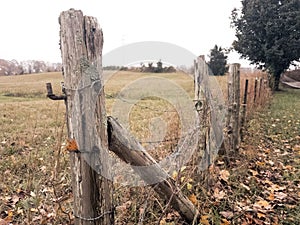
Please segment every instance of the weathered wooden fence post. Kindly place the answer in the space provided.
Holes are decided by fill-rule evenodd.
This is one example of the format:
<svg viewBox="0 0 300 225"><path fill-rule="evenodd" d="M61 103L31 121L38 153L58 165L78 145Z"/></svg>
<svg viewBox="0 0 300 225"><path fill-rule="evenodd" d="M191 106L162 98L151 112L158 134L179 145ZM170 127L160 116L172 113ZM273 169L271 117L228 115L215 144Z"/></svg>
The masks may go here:
<svg viewBox="0 0 300 225"><path fill-rule="evenodd" d="M260 107L262 103L261 99L262 95L263 91L262 93L262 88L263 78L260 78L259 81L258 96L258 104Z"/></svg>
<svg viewBox="0 0 300 225"><path fill-rule="evenodd" d="M226 125L228 130L227 141L228 142L227 146L229 149L229 154L233 153L233 154L238 150L240 139L240 127L239 129L240 123L239 118L241 117L239 116L240 110L240 64L236 63L235 64L231 64L229 69L228 86L228 112Z"/></svg>
<svg viewBox="0 0 300 225"><path fill-rule="evenodd" d="M198 124L200 131L200 135L198 143L197 155L199 160L201 160L200 169L209 167L210 162L210 149L209 140L210 130L209 122L210 120L208 110L209 112L208 106L208 102L206 98L208 95L208 68L205 61L205 57L202 55L195 60L194 71L194 80L195 100L195 104L199 120L199 124Z"/></svg>
<svg viewBox="0 0 300 225"><path fill-rule="evenodd" d="M78 145L78 149L71 149L70 155L72 178L72 188L74 199L74 213L76 225L99 225L113 225L112 198L111 183L108 179L101 177L93 168L96 164L102 168L102 172L108 169L104 160L100 156L104 154L108 147L107 138L107 124L105 106L105 98L103 89L102 70L102 54L103 38L102 31L97 22L96 18L84 16L80 10L69 9L71 10L62 12L59 18L60 26L60 41L64 75L65 91L67 98L66 102L67 112L68 137L74 142L76 141ZM91 143L91 135L98 135L98 143ZM91 119L95 123L90 123ZM96 87L96 91L92 88Z"/></svg>
<svg viewBox="0 0 300 225"><path fill-rule="evenodd" d="M254 105L256 105L257 97L257 89L258 81L256 77L254 84L254 96L253 101Z"/></svg>
<svg viewBox="0 0 300 225"><path fill-rule="evenodd" d="M248 87L248 78L247 80L246 78L245 83L244 93L242 106L241 121L240 126L241 126L240 130L241 140L242 142L244 135L245 127L244 127L246 122L247 106Z"/></svg>

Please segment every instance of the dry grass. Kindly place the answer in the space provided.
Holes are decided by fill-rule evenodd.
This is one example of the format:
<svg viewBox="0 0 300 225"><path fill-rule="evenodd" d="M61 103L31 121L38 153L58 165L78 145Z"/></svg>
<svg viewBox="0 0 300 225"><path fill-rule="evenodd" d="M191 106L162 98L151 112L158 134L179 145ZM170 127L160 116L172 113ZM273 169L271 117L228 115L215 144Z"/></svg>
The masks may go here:
<svg viewBox="0 0 300 225"><path fill-rule="evenodd" d="M61 140L65 140L65 133L62 129L65 123L64 114L65 108L63 102L52 102L46 98L46 93L45 82L52 82L54 85L54 90L58 91L60 82L62 78L60 73L51 73L47 74L39 74L19 76L0 77L0 156L0 171L2 175L0 183L0 207L1 219L8 215L12 215L12 219L8 218L14 224L40 224L44 220L50 223L65 223L65 218L60 216L56 199L70 192L70 182L68 169L68 155L64 153L60 155L59 159L61 166L59 171L55 171L54 166L57 162L57 156L62 144ZM61 183L55 188L57 182Z"/></svg>
<svg viewBox="0 0 300 225"><path fill-rule="evenodd" d="M193 91L193 81L191 77L183 73L150 74L146 73L128 72L121 71L115 74L106 82L105 91L107 98L106 104L107 108L107 112L109 115L113 114L111 107L122 104L125 106L120 108L122 114L126 114L128 111L128 120L130 131L148 150L152 149L152 153L158 161L172 152L177 141L167 141L180 138L180 115L176 112L179 111L169 102L175 100L180 93L174 86L156 87L146 82L147 87L142 86L144 80L149 78L151 79L162 78L169 84L175 84L182 88L184 92L188 93L192 101ZM126 97L118 93L126 87L130 93L135 92L135 95ZM140 82L142 85L135 86L133 82ZM141 96L144 88L148 90L144 92L145 97ZM124 108L132 106L127 112ZM159 98L154 95L164 96L164 98ZM132 104L136 98L137 99L136 103ZM159 91L155 91L159 89L164 91L163 92ZM159 143L159 141L166 141L162 143ZM149 142L158 142L156 143L147 143ZM157 132L159 129L161 133Z"/></svg>
<svg viewBox="0 0 300 225"><path fill-rule="evenodd" d="M64 115L65 109L63 101L52 101L46 98L46 92L45 83L52 82L54 93L60 94L60 83L63 79L60 73L49 73L29 75L0 77L0 160L0 171L2 175L0 179L0 217L17 224L40 224L44 222L55 224L64 224L69 223L72 216L70 179L69 174L69 158L64 148L66 138L65 119ZM181 134L177 132L179 125L177 112L167 113L174 110L173 106L164 100L151 97L139 100L138 106L133 107L130 115L130 127L133 134L143 142L157 137L151 137L151 118L160 118L166 122L166 139L174 139ZM115 198L114 202L117 207L117 218L118 224L124 224L124 219L122 215L126 212L127 221L133 223L138 217L137 213L140 205L150 197L156 199L155 194L147 188L127 188L116 185ZM106 84L107 105L108 115L115 100L114 96L125 86L134 80L151 76L158 77L158 74L145 74L122 72L110 78ZM163 74L163 78L172 82L176 82L192 95L193 80L184 74ZM174 150L176 141L169 141L162 144L158 143L152 149L153 156L158 160L167 155ZM158 199L154 202L149 204L151 210L147 212L148 221L155 220L155 216L148 215L154 207L163 204ZM132 197L144 192L146 194L137 201L133 201ZM118 210L126 203L126 210ZM150 143L143 143L148 148Z"/></svg>
<svg viewBox="0 0 300 225"><path fill-rule="evenodd" d="M46 94L45 89L45 84L48 82L52 82L55 92L60 92L60 83L62 79L61 73L55 72L57 73L37 74L24 75L12 76L0 76L0 102L7 101L5 102L16 101L22 101L27 100L25 101L44 98Z"/></svg>
<svg viewBox="0 0 300 225"><path fill-rule="evenodd" d="M65 118L65 107L63 101L56 102L46 99L46 92L45 83L52 82L54 93L61 94L60 82L63 80L60 72L29 75L0 77L0 174L0 218L4 218L15 224L65 224L70 223L72 216L72 201L69 172L69 158L63 147L66 139ZM156 159L160 160L174 151L177 144L177 139L182 137L180 121L180 116L172 104L166 100L150 96L139 99L136 105L132 107L129 115L129 127L131 131L143 144ZM143 224L157 224L158 220L168 221L172 224L183 224L177 213L169 209L165 210L166 202L160 198L148 187L125 187L116 184L114 192L114 203L116 207L116 224L137 224L143 217ZM134 81L139 81L149 77L159 77L179 85L193 100L193 79L183 73L159 74L152 74L128 72L119 72L109 76L108 72L104 75L109 78L105 85L106 101L108 114L112 114L112 109L118 98L118 93L125 87L129 85ZM178 185L182 186L183 192L189 196L196 192L198 200L205 202L207 199L202 188L197 183L195 179L190 179L191 172L194 169L192 163L183 173L178 175ZM222 77L215 77L219 82L224 94L227 94L226 76ZM176 100L176 93L166 90L165 96L171 95L170 99ZM162 135L156 135L157 129L162 131ZM162 142L148 143L149 141L160 141L163 136ZM204 209L200 209L201 213L206 213ZM160 218L162 211L165 216Z"/></svg>

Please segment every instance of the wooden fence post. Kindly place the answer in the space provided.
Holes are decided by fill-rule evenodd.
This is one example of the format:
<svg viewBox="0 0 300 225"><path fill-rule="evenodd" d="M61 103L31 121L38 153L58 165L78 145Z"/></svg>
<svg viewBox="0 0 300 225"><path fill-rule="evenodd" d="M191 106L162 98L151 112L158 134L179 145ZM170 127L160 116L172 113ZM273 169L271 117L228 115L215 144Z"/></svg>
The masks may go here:
<svg viewBox="0 0 300 225"><path fill-rule="evenodd" d="M72 179L72 190L74 198L74 207L75 225L109 225L113 224L112 198L111 183L108 179L101 177L92 167L96 164L100 166L103 171L107 169L106 162L99 157L104 151L108 151L107 128L107 124L105 106L105 98L103 89L102 72L102 54L103 38L102 31L97 22L96 18L84 16L80 10L71 9L61 13L59 18L60 28L60 41L63 65L65 90L66 96L68 138L77 143L78 149L71 149L70 155ZM89 143L88 137L95 130L99 139L98 143ZM93 93L92 86L98 88L95 100L91 99L91 95L85 93ZM86 121L94 119L95 123L91 124Z"/></svg>
<svg viewBox="0 0 300 225"><path fill-rule="evenodd" d="M196 104L195 104L199 120L199 124L198 124L200 131L200 135L198 143L197 156L197 160L201 160L201 164L199 164L199 169L206 168L210 165L210 149L209 141L210 129L209 122L210 120L208 111L209 111L208 103L206 98L208 95L208 68L205 61L205 57L202 55L196 59L194 66L194 78L195 100Z"/></svg>
<svg viewBox="0 0 300 225"><path fill-rule="evenodd" d="M243 140L244 132L245 128L244 128L246 120L247 108L247 104L248 88L248 79L246 79L245 82L245 86L243 100L242 110L241 119L241 128L240 132L241 136L241 141Z"/></svg>
<svg viewBox="0 0 300 225"><path fill-rule="evenodd" d="M228 141L229 154L233 154L238 150L240 139L240 127L239 129L240 124L239 120L240 106L240 64L236 63L235 64L231 64L229 69L228 86L228 112L226 125L227 125L228 132L227 143Z"/></svg>
<svg viewBox="0 0 300 225"><path fill-rule="evenodd" d="M254 85L254 97L253 101L254 105L256 105L257 97L257 89L258 81L256 77Z"/></svg>
<svg viewBox="0 0 300 225"><path fill-rule="evenodd" d="M261 96L262 98L262 92L263 94L262 89L263 78L260 78L259 81L258 97L258 103L260 107L262 103Z"/></svg>

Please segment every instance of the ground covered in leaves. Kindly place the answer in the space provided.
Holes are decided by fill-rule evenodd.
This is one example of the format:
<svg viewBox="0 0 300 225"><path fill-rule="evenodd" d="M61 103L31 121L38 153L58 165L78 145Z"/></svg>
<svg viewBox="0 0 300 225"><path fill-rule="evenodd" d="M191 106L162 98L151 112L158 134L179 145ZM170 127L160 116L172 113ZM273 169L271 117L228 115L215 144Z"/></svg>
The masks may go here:
<svg viewBox="0 0 300 225"><path fill-rule="evenodd" d="M202 211L201 224L270 224L274 225L281 224L300 224L300 115L300 90L286 89L275 94L270 105L255 115L253 119L249 121L247 136L241 146L239 154L230 159L230 165L226 165L221 157L211 169L210 167L210 177L207 181L207 188L202 188L202 196L199 196ZM207 198L206 202L202 201Z"/></svg>

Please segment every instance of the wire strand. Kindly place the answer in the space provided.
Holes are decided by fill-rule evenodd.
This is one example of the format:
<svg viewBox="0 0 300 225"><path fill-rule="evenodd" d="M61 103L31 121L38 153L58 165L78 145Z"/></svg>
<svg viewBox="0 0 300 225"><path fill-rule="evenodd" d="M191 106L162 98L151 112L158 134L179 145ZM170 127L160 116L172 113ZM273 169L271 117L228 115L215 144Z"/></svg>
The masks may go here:
<svg viewBox="0 0 300 225"><path fill-rule="evenodd" d="M109 211L105 212L98 216L93 218L87 218L77 215L74 213L74 216L79 219L87 221L94 221L98 220L108 214L110 214L114 212L112 211Z"/></svg>

